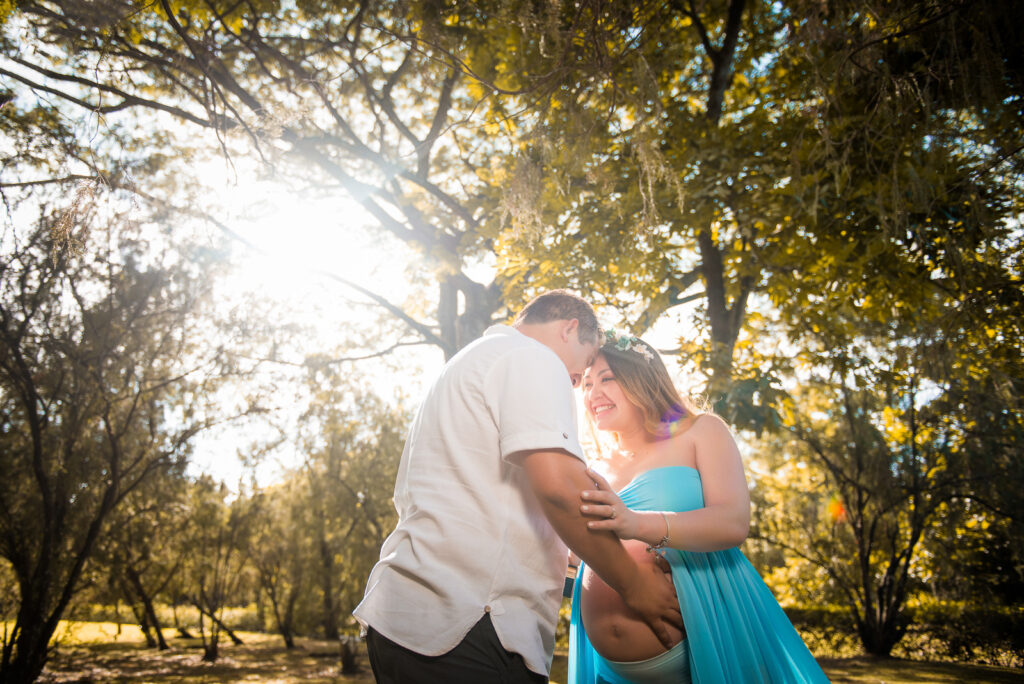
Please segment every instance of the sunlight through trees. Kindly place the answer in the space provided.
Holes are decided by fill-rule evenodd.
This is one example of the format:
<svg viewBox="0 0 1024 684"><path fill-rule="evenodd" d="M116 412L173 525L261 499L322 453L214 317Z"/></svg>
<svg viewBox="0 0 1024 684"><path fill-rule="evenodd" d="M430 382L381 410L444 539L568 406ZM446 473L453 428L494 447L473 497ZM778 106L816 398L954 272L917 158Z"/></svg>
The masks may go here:
<svg viewBox="0 0 1024 684"><path fill-rule="evenodd" d="M349 615L395 515L390 499L424 350L445 360L544 288L571 287L592 300L608 324L669 339L666 351L715 409L744 435L755 507L753 555L775 592L806 616L843 614L863 652L889 656L917 625L944 643L950 657L979 658L979 643L997 641L971 610L1017 626L1024 597L1021 499L1024 482L1024 231L1021 227L1024 161L1024 6L1010 0L863 2L732 0L648 2L475 2L26 0L0 3L0 196L5 208L0 244L0 680L33 682L49 659L48 645L62 616L124 604L153 648L166 648L162 627L196 632L210 661L240 625L276 633L289 650L302 635L338 639L355 630ZM218 430L214 458L243 464L238 482L188 469L198 441ZM270 190L251 200L225 197L223 188L248 182ZM998 643L1020 663L1021 646Z"/></svg>

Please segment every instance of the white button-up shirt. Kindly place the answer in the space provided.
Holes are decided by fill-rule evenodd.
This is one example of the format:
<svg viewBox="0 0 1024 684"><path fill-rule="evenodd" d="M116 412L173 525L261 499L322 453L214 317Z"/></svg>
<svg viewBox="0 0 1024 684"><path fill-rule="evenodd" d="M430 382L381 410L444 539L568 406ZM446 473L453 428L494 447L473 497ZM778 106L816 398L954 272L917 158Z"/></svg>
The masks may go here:
<svg viewBox="0 0 1024 684"><path fill-rule="evenodd" d="M521 469L510 456L526 450L561 449L583 460L577 433L574 397L568 370L552 349L508 326L493 326L448 362L415 416L401 459L394 497L400 521L382 546L380 559L369 575L365 596L353 613L363 626L369 625L390 640L422 655L437 656L452 650L484 614L489 612L496 632L506 650L521 654L528 668L541 674L549 671L567 561L567 549L545 517Z"/></svg>

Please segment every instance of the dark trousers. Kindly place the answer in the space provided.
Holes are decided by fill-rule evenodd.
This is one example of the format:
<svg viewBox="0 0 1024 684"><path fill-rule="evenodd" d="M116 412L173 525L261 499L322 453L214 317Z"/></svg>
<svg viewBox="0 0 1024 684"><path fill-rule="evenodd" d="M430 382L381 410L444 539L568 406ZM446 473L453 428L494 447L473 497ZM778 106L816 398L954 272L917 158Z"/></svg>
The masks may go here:
<svg viewBox="0 0 1024 684"><path fill-rule="evenodd" d="M369 657L376 681L381 684L548 684L548 677L528 670L521 655L506 651L500 642L488 615L484 615L454 649L440 656L425 656L398 645L369 627L366 639Z"/></svg>

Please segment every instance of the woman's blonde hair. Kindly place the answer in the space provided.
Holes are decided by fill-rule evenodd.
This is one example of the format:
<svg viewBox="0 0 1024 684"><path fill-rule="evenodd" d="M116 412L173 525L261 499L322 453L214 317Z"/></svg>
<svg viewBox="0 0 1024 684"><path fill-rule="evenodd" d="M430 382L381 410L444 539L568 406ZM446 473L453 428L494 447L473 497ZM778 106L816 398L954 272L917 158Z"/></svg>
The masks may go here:
<svg viewBox="0 0 1024 684"><path fill-rule="evenodd" d="M633 404L641 409L644 419L644 427L649 433L659 436L670 436L683 419L701 413L693 402L682 397L677 390L662 359L655 349L639 338L632 338L627 350L612 340L599 348L599 352L605 359L625 397Z"/></svg>

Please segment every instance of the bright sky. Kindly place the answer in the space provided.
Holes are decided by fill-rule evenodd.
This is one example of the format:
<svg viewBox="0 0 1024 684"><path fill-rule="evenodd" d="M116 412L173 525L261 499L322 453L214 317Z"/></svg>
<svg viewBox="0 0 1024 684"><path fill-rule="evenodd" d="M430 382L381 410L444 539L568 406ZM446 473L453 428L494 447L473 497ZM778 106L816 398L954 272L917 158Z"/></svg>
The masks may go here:
<svg viewBox="0 0 1024 684"><path fill-rule="evenodd" d="M296 322L311 329L311 335L302 339L301 350L281 353L288 361L302 362L301 354L330 353L348 332L347 323L366 324L377 316L378 308L364 305L366 298L332 278L330 274L358 283L400 305L413 293L406 270L416 255L398 240L367 229L374 219L339 190L337 197L322 199L303 197L273 181L241 179L218 183L223 172L214 166L208 175L210 195L218 198L217 219L252 244L255 249L234 242L236 268L219 287L224 307L236 306L250 297L259 297L281 311L282 323ZM241 423L205 433L197 440L192 460L194 472L206 472L234 487L245 471L238 453L248 453L256 440L273 438L274 433L258 421ZM387 401L394 397L397 382L389 364L409 369L401 382L401 392L417 398L423 379L435 376L444 361L440 351L432 347L401 347L384 362L362 361L348 366L354 374L366 375L377 393ZM296 412L287 407L301 404L301 371L280 367L274 370L295 375L295 394L279 393L261 399L282 408L274 421L293 426ZM297 464L298 456L289 444L277 449L256 472L261 485L275 478L281 468ZM387 336L372 338L369 332L365 341L371 349L385 348L395 341ZM211 238L220 238L220 230L210 226Z"/></svg>
<svg viewBox="0 0 1024 684"><path fill-rule="evenodd" d="M325 271L366 286L400 305L414 293L406 270L417 256L397 239L390 239L370 227L375 221L358 205L342 193L329 199L306 199L274 182L240 180L209 188L220 204L222 221L258 248L258 252L239 244L236 249L238 268L221 288L228 300L254 295L274 301L296 321L315 328L316 333L305 342L305 353L328 352L337 342L345 323L371 321L377 309L352 303L366 300L327 275ZM365 375L381 398L391 400L398 385L411 411L443 365L443 354L433 346L402 347L382 362L360 362L349 366L353 373ZM209 432L198 440L193 457L193 471L210 473L233 488L245 471L239 454L250 450L254 440L272 438L272 432L259 430L259 424L247 423ZM688 329L689 311L681 308L663 317L644 337L658 348L676 347L678 334ZM287 446L277 450L256 472L261 485L275 478L281 468L297 464L300 456ZM677 357L665 358L683 392L692 389L681 375ZM283 405L299 397L274 396ZM291 424L295 417L283 415L278 419ZM420 294L432 303L433 290ZM380 339L378 349L387 346L392 340ZM473 273L485 282L490 274ZM396 380L395 364L401 367L400 378ZM585 427L580 436L587 438Z"/></svg>
<svg viewBox="0 0 1024 684"><path fill-rule="evenodd" d="M379 230L367 229L374 221L359 205L342 196L325 200L304 199L270 181L237 182L211 185L211 193L220 200L222 221L254 245L259 252L236 243L237 268L221 287L226 303L254 295L275 302L294 319L317 330L305 343L305 353L328 352L337 342L345 323L371 321L375 309L352 304L362 298L324 273L329 272L367 286L398 304L409 298L411 286L405 270L416 256L396 239L384 238ZM430 381L440 372L444 357L435 347L401 347L384 363L369 361L351 365L353 373L365 374L380 397L392 400L396 384L400 385L410 410L414 409ZM245 472L239 453L249 453L255 440L273 438L273 432L255 423L238 424L206 433L198 439L193 456L193 472L206 472L234 487ZM300 457L289 444L276 450L256 471L261 485L275 479L281 468L297 464ZM680 313L667 317L645 337L660 348L672 347L685 317ZM267 396L283 407L300 396ZM277 421L294 426L294 417L284 407ZM401 365L400 384L396 382L396 372L386 364ZM433 301L433 292L427 292L428 301ZM381 339L380 348L390 341ZM674 359L666 359L672 368Z"/></svg>

